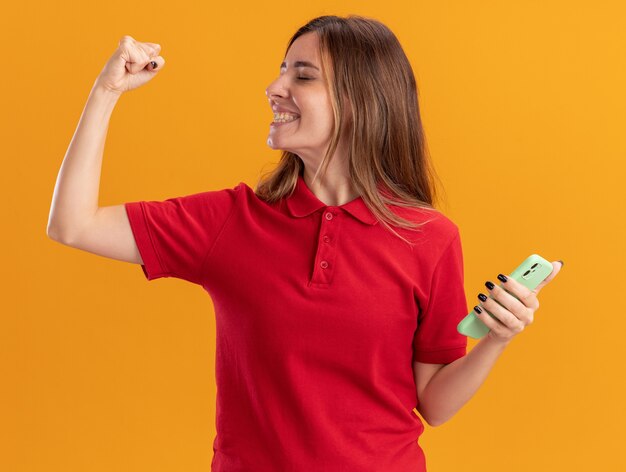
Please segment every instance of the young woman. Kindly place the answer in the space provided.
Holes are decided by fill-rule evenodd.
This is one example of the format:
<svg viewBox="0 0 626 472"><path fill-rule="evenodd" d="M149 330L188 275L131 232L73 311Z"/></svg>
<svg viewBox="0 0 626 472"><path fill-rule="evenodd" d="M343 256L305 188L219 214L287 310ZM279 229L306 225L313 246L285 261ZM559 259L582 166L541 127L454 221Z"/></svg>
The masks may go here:
<svg viewBox="0 0 626 472"><path fill-rule="evenodd" d="M278 76L265 90L274 115L266 144L282 152L280 163L252 189L247 184L159 201L140 201L98 208L98 189L103 147L111 112L120 95L149 81L165 65L158 44L138 42L126 35L95 83L60 172L53 198L48 235L63 244L113 258L140 264L146 278L177 277L202 286L213 299L216 318L217 435L214 442L213 471L426 471L425 456L417 440L425 428L414 407L430 426L445 423L474 395L506 345L531 322L539 304L535 294L561 270L558 263L549 278L533 292L501 274L502 287L486 282L492 299L483 297L475 310L491 331L467 354L467 339L455 329L468 310L464 291L462 249L458 226L433 207L433 174L427 155L419 113L416 84L411 66L394 34L378 21L358 16L322 16L307 23L290 39Z"/></svg>

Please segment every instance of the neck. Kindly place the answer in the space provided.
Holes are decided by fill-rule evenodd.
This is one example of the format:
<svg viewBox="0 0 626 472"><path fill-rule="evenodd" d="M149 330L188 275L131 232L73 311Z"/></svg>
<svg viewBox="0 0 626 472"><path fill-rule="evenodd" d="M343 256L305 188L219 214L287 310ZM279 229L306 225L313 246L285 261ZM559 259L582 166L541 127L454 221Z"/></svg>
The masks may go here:
<svg viewBox="0 0 626 472"><path fill-rule="evenodd" d="M329 166L325 176L318 175L318 177L313 184L313 179L316 170L305 167L303 178L308 187L317 198L328 206L340 206L353 200L359 196L353 187L347 172L342 172Z"/></svg>

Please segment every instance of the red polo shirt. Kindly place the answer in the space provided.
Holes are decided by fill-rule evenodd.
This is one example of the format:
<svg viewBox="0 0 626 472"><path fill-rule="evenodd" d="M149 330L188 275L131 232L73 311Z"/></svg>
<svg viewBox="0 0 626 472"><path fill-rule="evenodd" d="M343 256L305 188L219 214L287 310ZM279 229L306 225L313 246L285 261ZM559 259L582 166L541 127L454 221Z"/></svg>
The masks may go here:
<svg viewBox="0 0 626 472"><path fill-rule="evenodd" d="M420 221L432 218L420 233L397 229L416 243L413 248L386 230L375 218L360 197L340 206L328 206L315 197L300 175L294 194L271 205L259 199L247 184L160 201L126 202L127 213L142 259L145 278L177 277L202 286L212 298L216 319L216 429L212 471L236 472L369 471L401 472L426 470L424 454L417 441L425 426L413 410L418 404L412 361L447 364L466 354L467 338L457 332L456 325L468 312L463 283L463 259L458 226L439 212L392 208L397 213Z"/></svg>

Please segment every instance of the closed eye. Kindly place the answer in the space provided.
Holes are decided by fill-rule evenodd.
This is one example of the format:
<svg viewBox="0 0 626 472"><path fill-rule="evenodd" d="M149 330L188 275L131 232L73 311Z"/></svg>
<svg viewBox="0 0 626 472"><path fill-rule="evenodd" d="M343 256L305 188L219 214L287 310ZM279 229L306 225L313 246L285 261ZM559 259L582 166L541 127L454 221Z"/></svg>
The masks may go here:
<svg viewBox="0 0 626 472"><path fill-rule="evenodd" d="M312 78L302 77L296 77L300 80L313 80Z"/></svg>

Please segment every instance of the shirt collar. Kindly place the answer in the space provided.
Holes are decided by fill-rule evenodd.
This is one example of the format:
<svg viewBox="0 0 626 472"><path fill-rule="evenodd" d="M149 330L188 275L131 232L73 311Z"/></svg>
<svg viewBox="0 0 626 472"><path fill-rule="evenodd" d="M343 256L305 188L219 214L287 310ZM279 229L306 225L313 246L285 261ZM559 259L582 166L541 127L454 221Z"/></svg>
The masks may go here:
<svg viewBox="0 0 626 472"><path fill-rule="evenodd" d="M318 210L328 206L324 202L320 201L308 187L302 175L298 175L296 186L294 192L287 199L287 207L291 215L295 217L302 217L307 216ZM359 196L349 202L336 207L344 210L363 223L370 225L374 225L378 221L375 216L367 206L361 196Z"/></svg>

